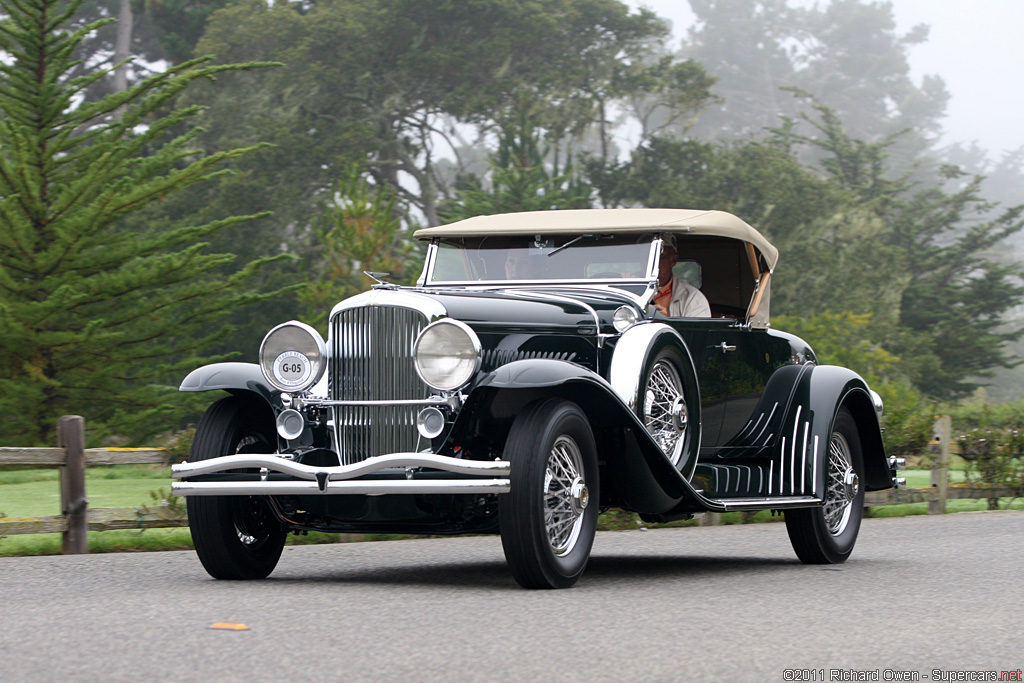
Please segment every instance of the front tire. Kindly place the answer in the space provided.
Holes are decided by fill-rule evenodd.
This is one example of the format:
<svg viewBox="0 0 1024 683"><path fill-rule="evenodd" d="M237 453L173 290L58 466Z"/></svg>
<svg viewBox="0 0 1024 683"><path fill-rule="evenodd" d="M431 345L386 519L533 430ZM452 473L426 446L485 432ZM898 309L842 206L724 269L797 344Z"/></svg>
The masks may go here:
<svg viewBox="0 0 1024 683"><path fill-rule="evenodd" d="M575 584L585 569L595 536L598 513L599 476L595 441L587 418L576 404L558 399L550 399L532 405L515 420L507 440L504 455L511 463L511 492L499 497L499 518L502 544L508 565L516 581L525 588L567 588Z"/></svg>
<svg viewBox="0 0 1024 683"><path fill-rule="evenodd" d="M837 413L825 460L825 501L822 507L787 510L784 517L793 549L804 564L833 564L845 562L853 550L861 523L864 506L864 490L861 484L864 472L863 455L857 426L851 413L844 407Z"/></svg>
<svg viewBox="0 0 1024 683"><path fill-rule="evenodd" d="M287 534L274 515L265 497L247 496L196 496L187 498L189 525L195 549L203 566L211 576L217 579L241 580L266 578L275 568L281 555ZM273 418L268 408L257 401L237 396L217 400L204 414L196 430L188 462L194 462L221 456L242 453L271 453L276 451L276 437Z"/></svg>

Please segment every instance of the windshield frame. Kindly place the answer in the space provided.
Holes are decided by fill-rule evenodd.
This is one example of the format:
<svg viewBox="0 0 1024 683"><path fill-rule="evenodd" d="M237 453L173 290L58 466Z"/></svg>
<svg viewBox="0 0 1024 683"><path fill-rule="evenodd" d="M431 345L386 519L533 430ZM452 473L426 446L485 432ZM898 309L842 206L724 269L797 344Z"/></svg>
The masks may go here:
<svg viewBox="0 0 1024 683"><path fill-rule="evenodd" d="M646 262L643 268L643 274L635 277L570 277L564 278L554 277L518 278L500 277L474 280L460 279L441 279L436 276L442 240L449 242L450 238L435 238L430 241L422 273L417 284L422 287L465 288L481 288L485 289L548 286L592 286L611 287L628 285L649 288L656 285L658 274L658 262L662 242L660 234L638 233L637 237L650 235L651 240L647 245ZM560 245L547 247L547 252L540 248L538 255L552 255L556 253L571 252L576 245L585 244L585 238L612 239L619 236L596 233L582 232L577 234L565 235L565 241ZM497 247L497 249L508 249L508 247Z"/></svg>

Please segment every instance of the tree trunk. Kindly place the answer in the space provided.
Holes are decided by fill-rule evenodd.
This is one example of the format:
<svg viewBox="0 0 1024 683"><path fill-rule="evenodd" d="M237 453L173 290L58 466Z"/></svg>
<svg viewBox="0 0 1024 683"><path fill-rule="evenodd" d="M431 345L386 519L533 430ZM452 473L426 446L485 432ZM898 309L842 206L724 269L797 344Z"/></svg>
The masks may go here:
<svg viewBox="0 0 1024 683"><path fill-rule="evenodd" d="M133 22L133 17L129 0L120 0L120 4L115 45L114 64L120 64L130 57ZM122 65L116 69L114 76L114 92L121 92L127 89L127 65Z"/></svg>

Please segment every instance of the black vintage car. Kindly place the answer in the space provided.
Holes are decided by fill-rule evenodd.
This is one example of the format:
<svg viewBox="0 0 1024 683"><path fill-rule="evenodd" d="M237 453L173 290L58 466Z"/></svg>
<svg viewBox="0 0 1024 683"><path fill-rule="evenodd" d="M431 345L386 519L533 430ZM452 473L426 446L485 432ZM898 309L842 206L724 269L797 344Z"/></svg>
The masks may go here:
<svg viewBox="0 0 1024 683"><path fill-rule="evenodd" d="M181 384L181 391L226 390L230 395L211 405L198 426L189 462L174 466L174 492L186 496L194 545L206 570L217 579L266 578L277 564L287 532L499 533L512 575L525 588L569 587L577 581L588 562L600 510L621 507L654 524L690 518L705 512L782 510L795 552L806 563L838 563L850 556L860 527L864 492L898 486L899 460L885 457L879 424L881 401L858 375L842 367L819 365L807 342L769 327L770 284L778 253L766 239L739 218L719 211L626 209L550 211L479 217L415 233L429 244L422 274L413 288L382 283L333 307L327 341L303 322L285 322L268 333L259 349L259 364L223 363L196 369ZM687 298L685 309L667 301Z"/></svg>

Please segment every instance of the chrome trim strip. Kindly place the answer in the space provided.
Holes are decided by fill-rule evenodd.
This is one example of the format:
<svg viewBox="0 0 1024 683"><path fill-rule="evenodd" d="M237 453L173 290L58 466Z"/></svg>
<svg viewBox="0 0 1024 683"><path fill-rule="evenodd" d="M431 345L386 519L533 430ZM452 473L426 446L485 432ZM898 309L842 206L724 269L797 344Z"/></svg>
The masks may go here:
<svg viewBox="0 0 1024 683"><path fill-rule="evenodd" d="M372 495L399 494L494 494L507 493L511 490L510 479L486 479L482 480L390 480L326 481L323 490L317 482L299 481L267 482L173 482L171 488L173 493L184 496L227 495Z"/></svg>
<svg viewBox="0 0 1024 683"><path fill-rule="evenodd" d="M307 465L284 459L277 455L267 454L228 455L192 463L183 462L172 466L172 477L178 478L208 474L235 469L262 467L306 480L316 481L318 474L326 473L329 481L340 481L378 472L385 469L400 467L423 467L461 474L510 475L510 462L501 460L489 461L467 460L439 455L415 453L395 453L370 457L355 464L324 467Z"/></svg>
<svg viewBox="0 0 1024 683"><path fill-rule="evenodd" d="M788 496L776 498L767 498L763 497L734 499L719 499L714 501L723 507L727 511L756 508L763 509L777 509L821 506L821 501L812 496Z"/></svg>
<svg viewBox="0 0 1024 683"><path fill-rule="evenodd" d="M817 470L818 458L817 454L818 452L819 436L815 434L814 441L814 456L812 459L812 494L816 496L819 494L816 489L817 483Z"/></svg>
<svg viewBox="0 0 1024 683"><path fill-rule="evenodd" d="M807 445L810 426L810 422L804 422L804 432L802 450L801 481L801 491L802 493L806 492L806 471L807 449Z"/></svg>
<svg viewBox="0 0 1024 683"><path fill-rule="evenodd" d="M770 467L769 468L768 491L768 495L771 496L772 494L772 485L774 464L774 460L770 460L769 463Z"/></svg>
<svg viewBox="0 0 1024 683"><path fill-rule="evenodd" d="M797 437L798 433L800 416L802 411L802 405L798 405L796 415L794 419L794 426L791 445L790 462L790 495L795 494L795 463L796 455L795 451L797 444Z"/></svg>
<svg viewBox="0 0 1024 683"><path fill-rule="evenodd" d="M755 442L760 439L761 435L765 432L771 423L771 420L779 405L779 402L776 401L773 405L772 409L767 418L764 425L761 430L756 437L754 437L752 441Z"/></svg>
<svg viewBox="0 0 1024 683"><path fill-rule="evenodd" d="M305 405L310 406L425 406L451 405L453 401L457 401L457 397L453 394L451 398L447 398L436 396L425 399L385 400L337 400L313 398L305 400Z"/></svg>
<svg viewBox="0 0 1024 683"><path fill-rule="evenodd" d="M781 450L779 451L780 467L779 490L780 496L783 492L784 459L785 457L786 441L786 437L784 435L781 440Z"/></svg>

